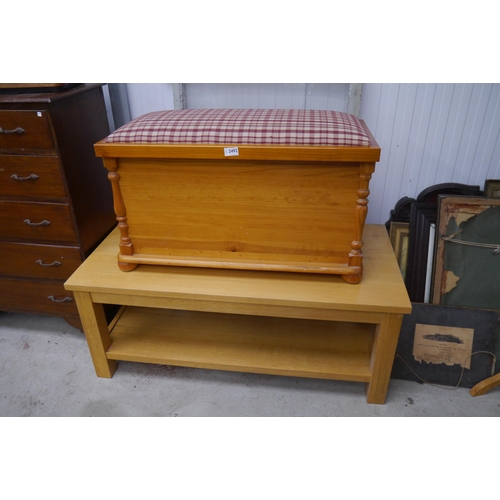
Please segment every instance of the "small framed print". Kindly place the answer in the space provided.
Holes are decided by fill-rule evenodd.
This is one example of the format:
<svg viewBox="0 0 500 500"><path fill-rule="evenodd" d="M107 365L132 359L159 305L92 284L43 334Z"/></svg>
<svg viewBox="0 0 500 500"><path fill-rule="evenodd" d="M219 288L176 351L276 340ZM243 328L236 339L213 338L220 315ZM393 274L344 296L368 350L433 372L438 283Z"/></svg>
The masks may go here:
<svg viewBox="0 0 500 500"><path fill-rule="evenodd" d="M407 267L408 259L409 244L410 224L405 222L391 222L390 229L390 240L396 256L397 261L404 280L405 279Z"/></svg>
<svg viewBox="0 0 500 500"><path fill-rule="evenodd" d="M413 303L411 314L404 316L391 375L392 378L449 386L470 388L491 376L494 370L495 351L500 315L499 311L475 308Z"/></svg>

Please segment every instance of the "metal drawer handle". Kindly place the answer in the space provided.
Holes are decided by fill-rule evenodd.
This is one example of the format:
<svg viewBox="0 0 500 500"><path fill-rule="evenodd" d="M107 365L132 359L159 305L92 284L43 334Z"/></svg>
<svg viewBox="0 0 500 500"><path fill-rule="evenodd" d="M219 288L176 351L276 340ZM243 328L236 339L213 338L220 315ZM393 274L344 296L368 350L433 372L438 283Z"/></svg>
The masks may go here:
<svg viewBox="0 0 500 500"><path fill-rule="evenodd" d="M19 127L15 128L17 129L9 130L4 130L1 126L0 128L0 134L15 134L13 133L21 134L25 133L25 130L23 128Z"/></svg>
<svg viewBox="0 0 500 500"><path fill-rule="evenodd" d="M36 263L43 267L51 267L58 266L62 265L62 263L58 261L55 261L49 264L44 263L41 259L40 259L36 261Z"/></svg>
<svg viewBox="0 0 500 500"><path fill-rule="evenodd" d="M32 226L30 227L42 226L46 226L51 224L50 221L44 220L42 222L36 223L31 222L29 219L27 219L23 221L25 224Z"/></svg>
<svg viewBox="0 0 500 500"><path fill-rule="evenodd" d="M62 299L57 299L53 296L52 295L47 298L53 302L60 303L67 302L71 302L73 299L70 297L65 297Z"/></svg>
<svg viewBox="0 0 500 500"><path fill-rule="evenodd" d="M26 177L21 177L16 174L11 175L11 177L13 180L20 181L32 180L36 180L40 177L38 175L34 174L32 174Z"/></svg>

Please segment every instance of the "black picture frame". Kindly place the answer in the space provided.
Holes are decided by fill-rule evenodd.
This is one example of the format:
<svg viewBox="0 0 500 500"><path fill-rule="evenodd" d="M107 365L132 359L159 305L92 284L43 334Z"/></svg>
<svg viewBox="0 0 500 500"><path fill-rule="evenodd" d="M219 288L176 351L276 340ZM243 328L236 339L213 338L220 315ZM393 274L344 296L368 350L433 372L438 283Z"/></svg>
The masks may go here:
<svg viewBox="0 0 500 500"><path fill-rule="evenodd" d="M436 224L437 218L437 205L433 203L413 203L411 207L409 233L409 244L405 284L411 301L421 303L428 301L425 296L429 266L429 259L433 260L434 248L434 242L430 240L431 227ZM432 249L429 253L429 245L432 244ZM432 271L430 274L432 280Z"/></svg>
<svg viewBox="0 0 500 500"><path fill-rule="evenodd" d="M390 211L390 218L385 224L388 234L390 231L391 222L410 222L411 206L415 203L432 203L437 204L439 195L447 194L450 195L481 196L484 194L479 185L469 185L457 183L444 183L431 186L421 191L416 198L405 196L397 202L393 210ZM498 182L494 180L491 182Z"/></svg>

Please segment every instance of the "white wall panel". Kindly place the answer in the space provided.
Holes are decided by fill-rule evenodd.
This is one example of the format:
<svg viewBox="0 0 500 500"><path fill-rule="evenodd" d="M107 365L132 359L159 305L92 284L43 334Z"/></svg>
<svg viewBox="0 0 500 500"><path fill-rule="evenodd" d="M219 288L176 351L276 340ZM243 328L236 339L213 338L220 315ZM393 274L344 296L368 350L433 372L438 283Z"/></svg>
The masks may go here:
<svg viewBox="0 0 500 500"><path fill-rule="evenodd" d="M478 151L477 155L479 164L482 170L476 174L481 178L500 178L499 164L500 152L500 141L499 136L500 132L495 125L495 123L500 115L500 85L496 84L493 86L488 107L485 118L481 136L478 145Z"/></svg>
<svg viewBox="0 0 500 500"><path fill-rule="evenodd" d="M425 188L438 183L456 182L483 186L486 178L500 178L500 84L364 84L361 115L374 135L382 149L381 159L372 178L368 219L368 223L383 223L390 217L390 211L402 196L415 197Z"/></svg>
<svg viewBox="0 0 500 500"><path fill-rule="evenodd" d="M198 83L186 83L185 88L185 108L253 108L276 109L324 109L346 111L348 96L349 85L345 83L267 83L255 84L233 83L214 83L210 84Z"/></svg>
<svg viewBox="0 0 500 500"><path fill-rule="evenodd" d="M112 133L115 129L115 126L113 117L111 104L108 85L107 84L103 86L103 95L105 103L106 111L110 130Z"/></svg>
<svg viewBox="0 0 500 500"><path fill-rule="evenodd" d="M161 110L174 109L173 92L173 88L171 83L127 83L127 90L130 109L131 120L146 113Z"/></svg>
<svg viewBox="0 0 500 500"><path fill-rule="evenodd" d="M330 83L299 83L229 84L204 84L200 83L192 84L184 84L184 92L185 108L248 108L325 109L346 111L349 92L349 84L345 83L334 84ZM127 90L131 116L132 119L148 112L167 109L174 109L173 90L173 84L165 84L127 83Z"/></svg>

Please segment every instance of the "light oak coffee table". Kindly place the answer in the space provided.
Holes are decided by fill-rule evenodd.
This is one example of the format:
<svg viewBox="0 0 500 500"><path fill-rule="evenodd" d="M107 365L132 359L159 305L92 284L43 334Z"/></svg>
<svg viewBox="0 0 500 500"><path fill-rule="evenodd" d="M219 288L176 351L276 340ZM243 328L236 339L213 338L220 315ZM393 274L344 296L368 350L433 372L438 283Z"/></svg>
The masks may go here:
<svg viewBox="0 0 500 500"><path fill-rule="evenodd" d="M114 230L65 283L65 287L74 294L97 376L111 378L117 367L117 360L256 373L362 382L367 384L367 402L377 404L385 402L396 347L403 315L411 312L411 304L386 231L383 225L366 225L364 233L364 279L358 284L348 284L339 276L296 273L140 265L133 271L124 274L117 266L118 230ZM123 306L110 325L106 320L102 304L113 304ZM332 396L336 388L332 382Z"/></svg>

